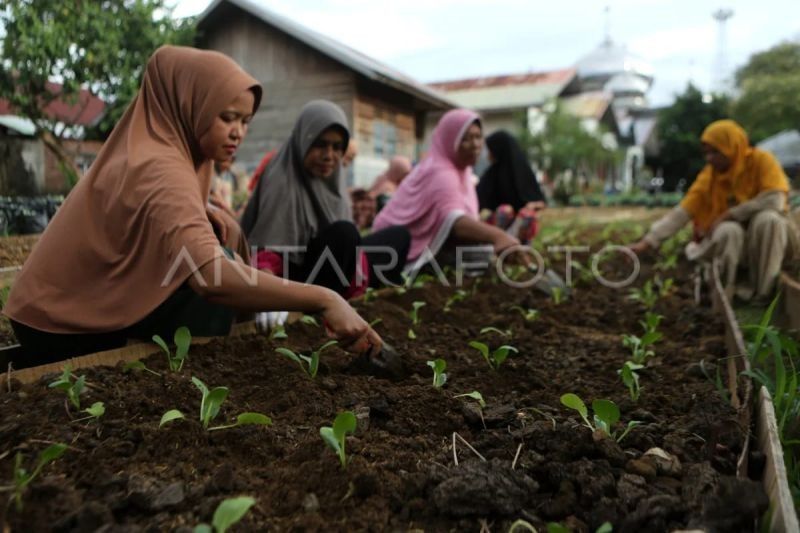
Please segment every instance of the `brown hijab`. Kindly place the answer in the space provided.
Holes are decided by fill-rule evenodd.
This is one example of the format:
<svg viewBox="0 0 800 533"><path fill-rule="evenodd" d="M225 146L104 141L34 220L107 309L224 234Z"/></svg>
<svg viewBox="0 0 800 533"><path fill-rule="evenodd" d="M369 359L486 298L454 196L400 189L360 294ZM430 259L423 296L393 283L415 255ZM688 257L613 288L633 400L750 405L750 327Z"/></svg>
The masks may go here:
<svg viewBox="0 0 800 533"><path fill-rule="evenodd" d="M213 164L202 156L198 140L212 125L217 115L244 90L252 90L255 95L254 111L260 106L261 86L228 57L220 53L166 45L150 56L140 91L111 134L86 176L76 185L47 228L16 279L4 311L11 319L37 329L55 333L83 333L115 331L137 323L168 298L192 273L222 253L205 211Z"/></svg>

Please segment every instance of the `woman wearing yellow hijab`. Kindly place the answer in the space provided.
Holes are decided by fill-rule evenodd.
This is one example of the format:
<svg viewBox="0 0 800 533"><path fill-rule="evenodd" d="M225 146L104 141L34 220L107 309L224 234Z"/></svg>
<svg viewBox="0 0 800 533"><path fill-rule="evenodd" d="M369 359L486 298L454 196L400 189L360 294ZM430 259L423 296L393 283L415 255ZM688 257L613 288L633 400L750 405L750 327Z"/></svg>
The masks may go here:
<svg viewBox="0 0 800 533"><path fill-rule="evenodd" d="M771 153L750 146L746 132L733 120L718 120L707 126L701 137L702 149L707 163L678 206L654 224L642 240L630 247L637 254L658 246L691 220L695 229L695 241L687 246L686 252L689 259L706 260L719 257L724 282L729 293L733 294L737 268L740 261L745 262L749 275L749 286L740 288L735 293L744 300L754 297L760 300L769 298L774 288L793 229L786 216L789 182L780 165Z"/></svg>

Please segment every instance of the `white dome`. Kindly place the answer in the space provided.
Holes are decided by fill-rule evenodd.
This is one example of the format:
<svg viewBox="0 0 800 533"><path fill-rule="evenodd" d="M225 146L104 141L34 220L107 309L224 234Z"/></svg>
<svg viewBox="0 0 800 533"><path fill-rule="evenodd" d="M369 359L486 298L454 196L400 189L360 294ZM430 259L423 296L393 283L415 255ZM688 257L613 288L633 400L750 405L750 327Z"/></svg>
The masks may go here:
<svg viewBox="0 0 800 533"><path fill-rule="evenodd" d="M652 82L652 78L649 79L639 74L635 74L628 72L614 75L604 84L604 90L611 93L616 96L631 95L641 95L647 92Z"/></svg>
<svg viewBox="0 0 800 533"><path fill-rule="evenodd" d="M582 80L591 81L589 80L607 81L616 74L628 73L638 76L648 81L648 87L653 78L654 70L650 64L640 57L628 52L624 45L617 44L607 39L594 50L579 60L576 65L578 77Z"/></svg>

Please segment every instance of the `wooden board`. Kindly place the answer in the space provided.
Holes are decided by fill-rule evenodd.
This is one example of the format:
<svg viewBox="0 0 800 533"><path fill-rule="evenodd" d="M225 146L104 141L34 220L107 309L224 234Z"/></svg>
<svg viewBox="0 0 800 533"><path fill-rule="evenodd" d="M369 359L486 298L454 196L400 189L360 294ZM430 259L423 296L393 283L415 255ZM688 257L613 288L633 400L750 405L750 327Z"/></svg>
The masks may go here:
<svg viewBox="0 0 800 533"><path fill-rule="evenodd" d="M794 533L800 531L800 527L788 483L782 447L779 438L777 425L772 400L769 393L765 387L760 387L756 418L756 434L760 450L766 454L766 463L763 482L771 503L771 515L769 527L769 531L776 533Z"/></svg>

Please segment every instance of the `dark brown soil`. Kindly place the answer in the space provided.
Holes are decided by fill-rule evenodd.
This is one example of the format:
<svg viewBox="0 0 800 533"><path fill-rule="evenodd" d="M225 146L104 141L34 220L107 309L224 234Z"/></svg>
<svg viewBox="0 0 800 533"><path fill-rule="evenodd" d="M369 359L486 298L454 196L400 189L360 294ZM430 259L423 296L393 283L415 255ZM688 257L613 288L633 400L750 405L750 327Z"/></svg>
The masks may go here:
<svg viewBox="0 0 800 533"><path fill-rule="evenodd" d="M247 494L258 502L234 531L296 530L329 531L393 530L460 531L505 531L519 517L541 528L548 521L567 523L575 530L590 531L609 520L617 531L663 531L698 528L714 531L752 531L767 502L760 484L732 477L747 429L738 427L736 415L696 365L724 356L723 327L710 310L693 306L687 276L678 274L674 293L656 303L665 337L642 377L643 395L635 405L615 372L628 357L619 339L623 333L638 333L645 309L627 298L628 290L612 290L595 283L577 288L569 299L557 306L545 295L483 280L475 293L445 314L442 307L454 290L434 284L357 305L368 320L383 319L375 328L405 356L410 373L396 383L357 372L350 356L335 348L324 354L320 375L312 381L292 362L273 352L278 345L307 350L324 342L323 330L300 323L288 327L289 340L275 342L260 336L226 339L193 348L183 372L168 373L163 355L148 358L147 365L162 374L123 373L120 367L84 371L91 386L81 403L105 402L107 412L99 422L70 421L62 393L45 387L49 379L24 387L15 384L0 396L0 480L11 481L14 454L23 452L29 465L48 442L69 443L70 449L29 486L22 514L10 508L4 515L13 531L175 531L209 521L217 504L224 498ZM558 399L571 391L588 401L606 397L620 405L623 421L642 421L621 443L594 436ZM196 418L201 395L189 379L195 375L211 386L229 386L231 393L218 418L229 421L242 411L258 411L273 417L274 425L205 432ZM350 462L345 470L319 437L319 426L330 425L337 412L350 409L362 414L360 431L347 442ZM481 326L513 329L512 339L483 335L493 347L508 342L520 350L495 372L467 342L479 338ZM449 378L443 390L431 387L432 373L425 361L445 358ZM642 454L658 446L681 461L677 468L659 468ZM416 341L407 339L411 303L425 300ZM454 395L479 390L488 403L482 420L472 401ZM160 415L176 407L190 418L158 429ZM488 460L484 462L459 441L457 467L451 450L455 431ZM540 309L540 319L526 323L511 305ZM624 262L610 269L625 277Z"/></svg>

